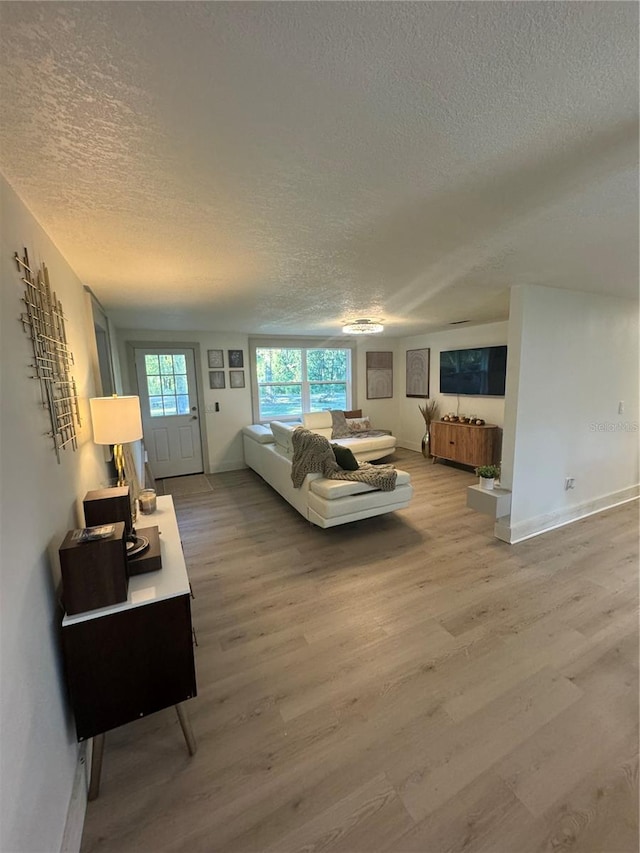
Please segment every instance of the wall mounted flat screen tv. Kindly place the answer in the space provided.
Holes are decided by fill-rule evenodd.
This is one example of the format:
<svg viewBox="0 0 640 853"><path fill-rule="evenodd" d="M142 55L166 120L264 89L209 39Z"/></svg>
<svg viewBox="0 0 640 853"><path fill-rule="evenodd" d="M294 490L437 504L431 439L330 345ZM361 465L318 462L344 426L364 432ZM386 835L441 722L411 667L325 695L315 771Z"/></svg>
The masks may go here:
<svg viewBox="0 0 640 853"><path fill-rule="evenodd" d="M480 348L446 351L440 352L440 393L447 394L478 396L505 396L507 349L506 345Z"/></svg>

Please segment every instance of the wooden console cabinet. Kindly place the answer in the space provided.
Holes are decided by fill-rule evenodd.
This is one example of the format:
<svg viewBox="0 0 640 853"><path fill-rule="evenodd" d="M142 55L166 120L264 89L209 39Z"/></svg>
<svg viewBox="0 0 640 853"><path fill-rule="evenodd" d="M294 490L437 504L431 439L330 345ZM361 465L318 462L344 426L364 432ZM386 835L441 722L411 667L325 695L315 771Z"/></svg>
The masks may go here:
<svg viewBox="0 0 640 853"><path fill-rule="evenodd" d="M190 605L190 588L172 498L158 497L158 511L144 519L159 528L162 565L161 570L130 576L127 600L118 604L74 615L65 615L62 621L62 641L68 688L75 719L78 741L94 738L94 752L89 799L97 797L105 732L170 706L175 705L190 754L195 752L196 746L183 702L197 694Z"/></svg>
<svg viewBox="0 0 640 853"><path fill-rule="evenodd" d="M434 463L439 459L446 459L474 467L499 463L500 459L501 432L499 427L495 425L485 425L481 426L441 421L433 421L430 428L430 449Z"/></svg>

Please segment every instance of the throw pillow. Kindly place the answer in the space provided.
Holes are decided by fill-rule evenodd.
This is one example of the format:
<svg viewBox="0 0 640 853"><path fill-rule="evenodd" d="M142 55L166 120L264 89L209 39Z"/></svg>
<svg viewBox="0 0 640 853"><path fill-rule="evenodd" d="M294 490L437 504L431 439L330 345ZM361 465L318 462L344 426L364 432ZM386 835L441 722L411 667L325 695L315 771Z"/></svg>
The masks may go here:
<svg viewBox="0 0 640 853"><path fill-rule="evenodd" d="M370 421L368 417L358 418L346 419L350 432L358 432L367 431L371 429Z"/></svg>
<svg viewBox="0 0 640 853"><path fill-rule="evenodd" d="M336 444L331 444L337 464L344 470L353 471L358 470L359 466L355 457L350 449Z"/></svg>
<svg viewBox="0 0 640 853"><path fill-rule="evenodd" d="M349 437L350 433L345 417L344 412L339 410L329 410L332 418L332 433L331 438L342 438Z"/></svg>

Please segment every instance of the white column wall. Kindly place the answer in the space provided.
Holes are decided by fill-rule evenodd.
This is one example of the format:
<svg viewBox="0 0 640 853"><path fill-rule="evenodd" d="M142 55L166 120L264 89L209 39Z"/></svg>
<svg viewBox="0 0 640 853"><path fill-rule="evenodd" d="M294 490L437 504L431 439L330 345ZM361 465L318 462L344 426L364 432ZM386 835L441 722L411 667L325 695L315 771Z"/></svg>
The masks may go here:
<svg viewBox="0 0 640 853"><path fill-rule="evenodd" d="M634 497L638 493L639 471L638 432L638 302L608 296L536 286L521 286L512 289L509 337L509 358L503 453L503 484L512 489L511 519L497 525L496 534L508 541L516 541ZM575 489L565 490L565 478L575 477ZM617 411L622 401L624 413Z"/></svg>

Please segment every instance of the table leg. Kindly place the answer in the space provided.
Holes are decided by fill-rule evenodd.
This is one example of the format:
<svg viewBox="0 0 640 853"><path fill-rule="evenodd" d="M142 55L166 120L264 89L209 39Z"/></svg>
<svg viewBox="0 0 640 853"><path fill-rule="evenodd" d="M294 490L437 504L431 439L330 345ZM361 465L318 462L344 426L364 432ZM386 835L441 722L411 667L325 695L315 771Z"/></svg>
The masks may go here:
<svg viewBox="0 0 640 853"><path fill-rule="evenodd" d="M95 800L99 794L102 764L104 750L105 734L103 733L93 737L91 768L90 777L90 782L88 796L89 801Z"/></svg>
<svg viewBox="0 0 640 853"><path fill-rule="evenodd" d="M187 711L183 703L179 703L175 707L182 730L188 749L189 755L193 756L196 752L197 746Z"/></svg>

